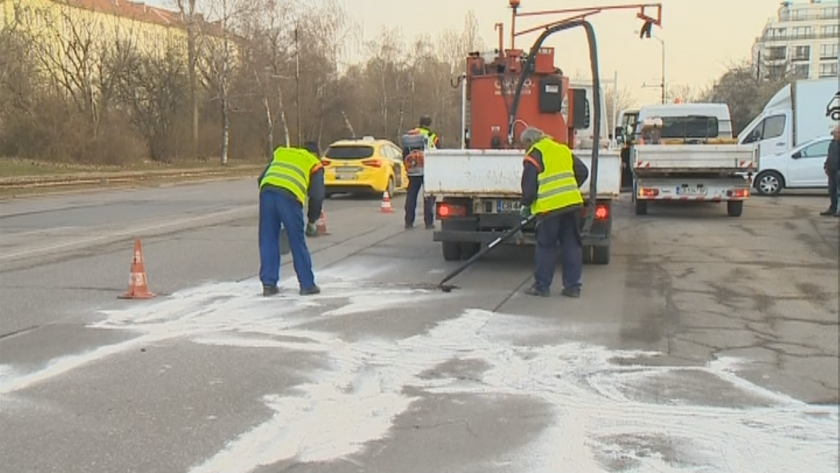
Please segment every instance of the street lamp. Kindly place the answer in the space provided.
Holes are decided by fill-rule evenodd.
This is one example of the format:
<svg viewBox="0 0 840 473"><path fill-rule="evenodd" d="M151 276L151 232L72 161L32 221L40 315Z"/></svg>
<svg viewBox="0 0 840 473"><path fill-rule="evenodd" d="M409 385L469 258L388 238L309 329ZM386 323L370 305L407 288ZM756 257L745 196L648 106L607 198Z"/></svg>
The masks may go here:
<svg viewBox="0 0 840 473"><path fill-rule="evenodd" d="M650 33L649 37L653 38L660 42L662 55L661 60L661 82L660 86L661 90L661 103L664 104L666 103L666 54L665 43L662 39L655 35L651 34ZM636 30L634 34L640 34L640 31Z"/></svg>

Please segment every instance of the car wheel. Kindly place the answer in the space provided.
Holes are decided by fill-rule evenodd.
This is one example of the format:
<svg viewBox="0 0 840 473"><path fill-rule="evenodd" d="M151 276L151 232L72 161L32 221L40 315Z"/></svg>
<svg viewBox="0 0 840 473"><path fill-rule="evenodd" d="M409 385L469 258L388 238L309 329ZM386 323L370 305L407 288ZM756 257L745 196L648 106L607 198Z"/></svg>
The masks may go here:
<svg viewBox="0 0 840 473"><path fill-rule="evenodd" d="M393 197L395 192L395 184L393 176L391 178L390 176L388 183L387 190L389 197Z"/></svg>
<svg viewBox="0 0 840 473"><path fill-rule="evenodd" d="M775 196L780 194L784 186L783 178L777 171L767 171L759 174L756 179L755 186L759 193L759 194L767 196Z"/></svg>
<svg viewBox="0 0 840 473"><path fill-rule="evenodd" d="M833 121L840 121L840 111L839 111L836 110L831 113L831 117Z"/></svg>

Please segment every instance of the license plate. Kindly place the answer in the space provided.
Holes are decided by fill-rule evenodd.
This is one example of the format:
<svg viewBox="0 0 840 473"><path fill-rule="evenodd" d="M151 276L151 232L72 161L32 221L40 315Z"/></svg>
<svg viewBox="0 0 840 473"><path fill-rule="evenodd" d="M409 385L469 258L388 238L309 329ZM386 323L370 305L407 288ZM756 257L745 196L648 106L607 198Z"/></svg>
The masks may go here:
<svg viewBox="0 0 840 473"><path fill-rule="evenodd" d="M689 196L706 195L707 193L707 189L703 187L689 187L676 187L676 194L681 195Z"/></svg>
<svg viewBox="0 0 840 473"><path fill-rule="evenodd" d="M518 201L499 200L497 203L497 213L514 212L518 212L521 207L521 203Z"/></svg>
<svg viewBox="0 0 840 473"><path fill-rule="evenodd" d="M336 180L351 180L355 179L355 173L336 173Z"/></svg>

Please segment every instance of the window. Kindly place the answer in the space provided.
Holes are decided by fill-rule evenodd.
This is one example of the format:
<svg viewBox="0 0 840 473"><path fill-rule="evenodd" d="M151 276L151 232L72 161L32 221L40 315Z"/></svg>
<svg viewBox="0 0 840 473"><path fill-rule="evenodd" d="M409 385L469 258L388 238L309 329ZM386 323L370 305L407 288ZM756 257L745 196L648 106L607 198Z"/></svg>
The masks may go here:
<svg viewBox="0 0 840 473"><path fill-rule="evenodd" d="M785 46L780 46L778 47L774 47L768 48L767 53L767 60L773 61L776 60L781 60L786 59L787 53Z"/></svg>
<svg viewBox="0 0 840 473"><path fill-rule="evenodd" d="M840 45L835 43L833 44L824 44L820 46L820 59L836 59L838 56L838 50L840 50Z"/></svg>
<svg viewBox="0 0 840 473"><path fill-rule="evenodd" d="M793 74L799 77L808 78L810 74L810 68L809 64L795 64L793 67Z"/></svg>
<svg viewBox="0 0 840 473"><path fill-rule="evenodd" d="M804 38L811 35L812 33L812 28L809 26L805 27L797 27L793 28L793 32L792 37L795 38Z"/></svg>
<svg viewBox="0 0 840 473"><path fill-rule="evenodd" d="M806 61L810 59L810 46L796 46L794 49L793 60L804 60Z"/></svg>
<svg viewBox="0 0 840 473"><path fill-rule="evenodd" d="M820 64L820 74L819 74L821 78L829 77L833 77L838 75L837 62L829 62L827 63L825 62Z"/></svg>
<svg viewBox="0 0 840 473"><path fill-rule="evenodd" d="M663 125L661 135L661 139L688 138L715 138L719 134L717 117L701 116L689 116L687 117L666 117L662 118Z"/></svg>
<svg viewBox="0 0 840 473"><path fill-rule="evenodd" d="M838 7L827 7L822 9L822 19L838 19L840 11L839 11Z"/></svg>
<svg viewBox="0 0 840 473"><path fill-rule="evenodd" d="M836 25L821 26L821 35L824 37L836 37L840 31L840 27Z"/></svg>
<svg viewBox="0 0 840 473"><path fill-rule="evenodd" d="M765 118L762 122L758 124L744 141L744 144L754 143L755 142L779 137L784 133L786 120L786 115L776 115Z"/></svg>
<svg viewBox="0 0 840 473"><path fill-rule="evenodd" d="M326 152L325 157L333 159L350 160L370 158L374 154L374 150L372 146L366 145L342 145L340 146L330 146Z"/></svg>
<svg viewBox="0 0 840 473"><path fill-rule="evenodd" d="M804 148L799 152L801 157L805 157L809 158L816 157L826 157L828 154L828 149L831 141L826 140L815 143Z"/></svg>

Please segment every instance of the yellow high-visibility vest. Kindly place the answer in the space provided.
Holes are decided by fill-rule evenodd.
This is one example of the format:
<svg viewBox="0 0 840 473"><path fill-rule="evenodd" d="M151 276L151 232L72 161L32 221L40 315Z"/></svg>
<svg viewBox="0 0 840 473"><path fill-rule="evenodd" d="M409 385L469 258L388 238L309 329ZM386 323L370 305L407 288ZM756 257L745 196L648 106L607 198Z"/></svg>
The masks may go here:
<svg viewBox="0 0 840 473"><path fill-rule="evenodd" d="M576 205L583 205L583 200L574 173L574 165L571 150L566 146L560 144L548 138L543 138L531 147L526 155L536 148L542 153L543 169L538 175L538 186L537 197L530 207L532 214L542 214Z"/></svg>
<svg viewBox="0 0 840 473"><path fill-rule="evenodd" d="M321 161L311 153L303 149L280 147L275 150L272 161L259 185L261 190L267 184L287 190L293 194L299 202L304 203L309 188L311 175L323 166Z"/></svg>

